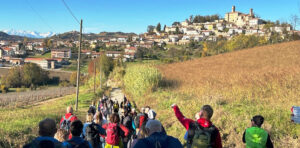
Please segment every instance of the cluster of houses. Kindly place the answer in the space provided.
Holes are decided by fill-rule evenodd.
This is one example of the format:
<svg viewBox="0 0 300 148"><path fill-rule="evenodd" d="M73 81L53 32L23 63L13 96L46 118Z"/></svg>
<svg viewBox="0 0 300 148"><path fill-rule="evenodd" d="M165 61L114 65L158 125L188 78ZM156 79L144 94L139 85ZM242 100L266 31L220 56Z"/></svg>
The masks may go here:
<svg viewBox="0 0 300 148"><path fill-rule="evenodd" d="M276 25L266 29L265 24L266 26L266 21L263 20L255 16L252 7L250 10L249 14L242 13L235 10L235 6L232 6L232 11L225 14L224 19L216 20L212 22L198 23L194 23L190 20L187 20L175 25L164 28L164 32L158 32L155 28L154 32L159 36L164 36L159 41L168 44L175 44L180 45L189 43L191 40L198 41L205 41L203 40L216 41L220 37L230 39L234 36L240 34L250 35L267 36L267 37L271 35L271 32L283 33L284 31L291 32L293 28L289 25L286 26ZM177 31L175 30L178 30L182 33L178 35L169 35Z"/></svg>
<svg viewBox="0 0 300 148"><path fill-rule="evenodd" d="M12 66L21 65L25 63L35 63L39 65L41 67L45 69L54 69L60 67L65 64L69 62L68 61L71 57L71 50L70 48L58 49L53 49L50 51L44 46L43 42L38 42L28 43L25 45L21 45L24 43L18 42L0 41L0 66L8 66L8 67ZM35 52L41 54L41 55L46 53L47 52L51 52L51 58L36 58L28 56L29 51L30 52ZM25 46L22 49L21 46Z"/></svg>
<svg viewBox="0 0 300 148"><path fill-rule="evenodd" d="M103 54L114 59L120 58L124 61L133 61L136 57L138 47L151 48L155 45L171 44L180 45L187 44L192 41L215 41L220 37L230 39L234 36L239 34L265 36L267 37L271 35L271 32L275 32L283 34L283 32L292 32L292 28L290 25L284 26L276 25L266 29L265 25L266 25L265 21L259 18L254 15L253 9L251 9L248 15L235 10L235 6L233 6L231 12L226 13L224 19L219 19L212 22L194 23L190 19L170 26L166 26L163 31L157 31L155 28L153 33L145 33L138 35L129 35L109 37L99 37L93 40L84 40L82 44L86 45L82 51L81 54L91 58L96 58ZM58 68L67 63L72 57L71 48L79 46L79 41L67 40L52 40L52 45L51 49L46 47L44 42L40 40L25 43L21 42L0 41L0 59L2 64L9 64L10 66L19 65L26 63L35 63L46 69L51 69ZM42 54L51 52L51 58L27 58L28 53ZM95 48L99 47L99 42L107 48L115 47L121 50L114 51L96 52Z"/></svg>
<svg viewBox="0 0 300 148"><path fill-rule="evenodd" d="M72 45L68 46L67 42L57 41L57 45L54 47L58 47L64 44L63 48L54 48L50 49L45 46L43 42L36 41L32 42L25 43L25 45L20 41L16 42L4 41L0 41L0 67L6 66L9 67L13 66L22 65L26 63L34 63L45 69L54 69L62 67L64 65L68 64L70 59L72 58L72 54L71 47ZM91 50L82 50L80 54L90 58L96 58L103 54L114 59L120 58L124 61L129 61L135 59L135 54L137 50L137 47L133 47L127 44L124 51L112 51L98 52ZM42 58L42 56L38 57L27 55L32 52L36 53L34 54L42 55L46 53L51 53L51 58L47 57L48 58ZM89 41L92 42L89 46L93 47L93 41ZM75 47L78 41L74 41ZM78 53L72 53L76 55Z"/></svg>

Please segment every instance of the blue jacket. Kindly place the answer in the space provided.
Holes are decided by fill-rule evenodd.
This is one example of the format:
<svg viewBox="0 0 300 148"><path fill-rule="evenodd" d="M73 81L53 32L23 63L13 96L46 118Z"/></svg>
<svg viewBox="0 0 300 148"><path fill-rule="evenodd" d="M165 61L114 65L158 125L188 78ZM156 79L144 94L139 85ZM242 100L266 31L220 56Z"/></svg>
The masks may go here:
<svg viewBox="0 0 300 148"><path fill-rule="evenodd" d="M179 140L171 136L166 135L166 134L156 132L154 133L148 137L143 139L137 140L139 141L135 144L134 148L156 148L156 145L160 145L161 148L183 148L183 147Z"/></svg>
<svg viewBox="0 0 300 148"><path fill-rule="evenodd" d="M63 145L67 148L73 148L70 142L80 145L78 144L81 144L85 142L88 143L86 144L90 146L87 148L92 148L91 144L83 139L84 138L78 137L72 137L72 139L63 143Z"/></svg>
<svg viewBox="0 0 300 148"><path fill-rule="evenodd" d="M60 142L54 138L52 137L37 137L37 138L32 141L32 142L28 144L23 146L23 148L39 147L49 146L49 144L54 144L52 145L56 148L64 148L65 146Z"/></svg>

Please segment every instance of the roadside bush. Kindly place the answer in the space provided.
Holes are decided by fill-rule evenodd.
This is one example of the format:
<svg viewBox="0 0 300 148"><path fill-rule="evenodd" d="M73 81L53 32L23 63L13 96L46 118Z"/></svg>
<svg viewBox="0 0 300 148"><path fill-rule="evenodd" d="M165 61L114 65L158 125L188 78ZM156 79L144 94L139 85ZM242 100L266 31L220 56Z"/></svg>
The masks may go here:
<svg viewBox="0 0 300 148"><path fill-rule="evenodd" d="M123 78L125 74L125 68L120 66L117 67L116 66L110 76L112 80L117 81L121 81Z"/></svg>
<svg viewBox="0 0 300 148"><path fill-rule="evenodd" d="M59 86L62 87L67 87L73 85L71 84L70 83L70 82L66 80L62 80L64 81L60 81Z"/></svg>
<svg viewBox="0 0 300 148"><path fill-rule="evenodd" d="M70 85L71 85L75 87L77 83L77 72L73 72L70 77L70 83L69 81ZM80 81L79 81L81 86L82 85L84 84L86 80L86 76L83 75L85 74L80 73Z"/></svg>
<svg viewBox="0 0 300 148"><path fill-rule="evenodd" d="M0 85L1 94L2 93L7 93L8 91L8 87L7 87L4 85Z"/></svg>
<svg viewBox="0 0 300 148"><path fill-rule="evenodd" d="M145 94L145 93L153 91L154 89L158 87L158 85L162 78L161 74L158 69L157 69L154 67L146 65L134 65L132 66L131 66L126 69L126 73L124 77L124 82L125 90L135 97L139 97Z"/></svg>

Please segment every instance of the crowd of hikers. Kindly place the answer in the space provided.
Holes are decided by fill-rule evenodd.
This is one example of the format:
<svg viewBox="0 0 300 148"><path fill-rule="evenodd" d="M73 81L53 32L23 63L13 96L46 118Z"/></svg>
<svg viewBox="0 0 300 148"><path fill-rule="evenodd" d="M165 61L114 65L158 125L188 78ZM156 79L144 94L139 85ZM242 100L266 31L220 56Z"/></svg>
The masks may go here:
<svg viewBox="0 0 300 148"><path fill-rule="evenodd" d="M213 115L213 108L209 105L205 105L196 113L195 120L186 118L181 112L178 106L174 104L171 106L178 120L179 120L186 130L184 137L185 141L183 144L176 138L169 136L160 121L156 119L156 112L148 106L141 108L139 111L133 107L130 101L125 97L121 103L114 101L109 97L103 96L98 103L92 102L87 112L85 124L79 120L73 112L73 108L70 106L66 108L66 113L61 119L58 130L54 120L49 118L40 121L39 126L39 136L30 143L23 146L25 148L181 148L185 147L190 148L222 148L222 143L220 133L217 127L210 120ZM263 117L259 115L252 117L251 121L252 127L246 129L243 135L242 141L245 143L247 148L261 148L265 147L269 148L273 147L269 134L263 129L261 127L264 121Z"/></svg>

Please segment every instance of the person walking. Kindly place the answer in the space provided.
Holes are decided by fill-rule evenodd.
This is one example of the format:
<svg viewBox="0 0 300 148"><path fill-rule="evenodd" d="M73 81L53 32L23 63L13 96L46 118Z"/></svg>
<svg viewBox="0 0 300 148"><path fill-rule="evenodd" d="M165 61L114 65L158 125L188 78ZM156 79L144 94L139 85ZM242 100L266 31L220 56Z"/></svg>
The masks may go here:
<svg viewBox="0 0 300 148"><path fill-rule="evenodd" d="M264 121L264 118L260 115L255 115L251 120L251 127L246 129L243 135L243 142L246 143L246 147L249 148L273 148L273 144L268 133L268 132L261 128L262 125Z"/></svg>
<svg viewBox="0 0 300 148"><path fill-rule="evenodd" d="M66 114L61 118L60 124L60 128L65 130L70 133L69 135L69 139L73 138L72 137L71 133L70 132L70 128L71 122L72 122L78 119L76 115L73 114L73 108L70 106L68 106L66 110Z"/></svg>
<svg viewBox="0 0 300 148"><path fill-rule="evenodd" d="M222 148L222 144L220 134L218 129L214 126L210 120L213 114L213 110L211 106L209 105L205 105L203 106L198 114L200 118L196 121L186 118L181 112L179 108L176 104L174 104L170 107L172 107L174 111L177 118L186 129L188 132L187 143L187 147L190 148L204 148L209 147L218 148Z"/></svg>
<svg viewBox="0 0 300 148"><path fill-rule="evenodd" d="M147 133L148 137L143 139L138 140L136 144L135 144L133 148L183 148L183 147L179 140L176 138L167 135L162 132L162 124L157 120L149 120L146 124L145 128L146 128Z"/></svg>
<svg viewBox="0 0 300 148"><path fill-rule="evenodd" d="M65 142L64 141L64 145L68 148L93 148L91 144L87 141L85 140L81 137L80 136L82 132L83 128L83 124L80 120L76 120L72 122L70 127L70 131L72 135L72 138L69 140Z"/></svg>
<svg viewBox="0 0 300 148"><path fill-rule="evenodd" d="M94 122L93 119L93 114L89 113L86 118L86 122L83 127L83 131L82 132L81 137L88 141L92 146L94 148L101 148L102 146L102 144L100 140L100 134L103 135L107 134L106 133L104 129L99 125Z"/></svg>
<svg viewBox="0 0 300 148"><path fill-rule="evenodd" d="M124 125L120 124L120 118L118 114L115 113L110 116L110 123L102 125L104 126L102 126L105 130L106 128L106 143L105 148L122 148L124 147L122 142L121 137L124 136L124 137L128 136L129 132L129 131Z"/></svg>
<svg viewBox="0 0 300 148"><path fill-rule="evenodd" d="M62 148L64 147L63 144L56 139L55 140L54 136L57 131L56 124L54 120L49 118L47 118L39 122L39 129L38 134L39 132L39 137L38 137L32 141L32 142L28 144L23 146L23 148L46 148L44 147L51 148Z"/></svg>

